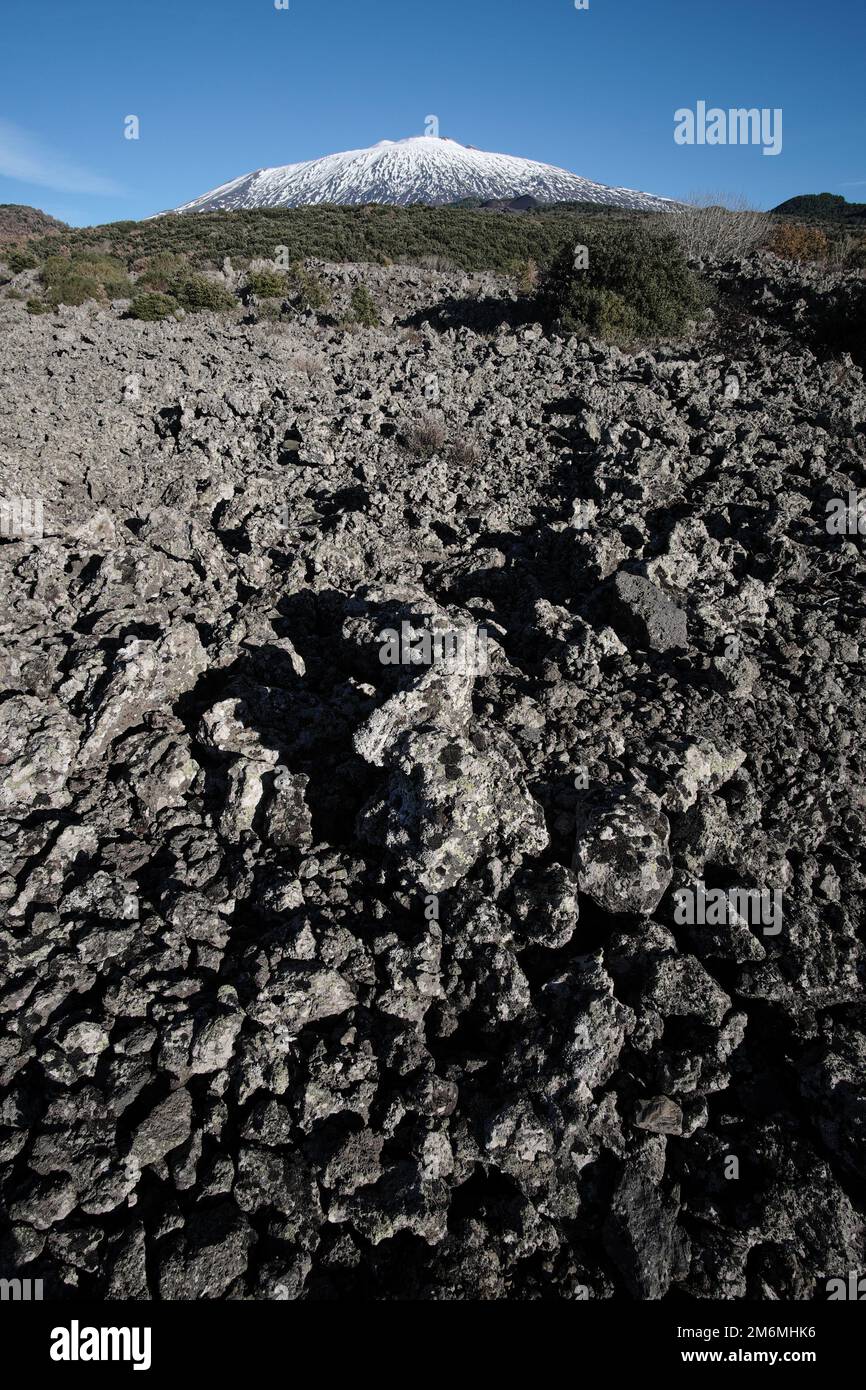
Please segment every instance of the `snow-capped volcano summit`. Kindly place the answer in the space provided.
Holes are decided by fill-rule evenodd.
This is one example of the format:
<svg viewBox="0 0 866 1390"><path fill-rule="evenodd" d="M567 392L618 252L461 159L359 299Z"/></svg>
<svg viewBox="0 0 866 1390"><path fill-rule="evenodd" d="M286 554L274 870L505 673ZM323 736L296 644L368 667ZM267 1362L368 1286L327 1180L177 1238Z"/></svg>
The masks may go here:
<svg viewBox="0 0 866 1390"><path fill-rule="evenodd" d="M180 212L300 206L323 203L348 204L380 203L400 205L453 203L465 198L494 199L530 195L543 203L577 200L642 210L669 210L675 205L671 200L645 193L596 183L557 167L514 156L485 152L439 136L419 136L397 141L384 140L369 148L344 152L304 162L257 171L231 181L174 210Z"/></svg>

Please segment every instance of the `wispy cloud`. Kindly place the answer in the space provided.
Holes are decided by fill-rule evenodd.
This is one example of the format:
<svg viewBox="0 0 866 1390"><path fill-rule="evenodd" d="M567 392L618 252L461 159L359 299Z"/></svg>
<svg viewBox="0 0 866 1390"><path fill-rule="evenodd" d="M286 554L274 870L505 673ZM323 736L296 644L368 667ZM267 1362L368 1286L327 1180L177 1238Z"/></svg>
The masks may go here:
<svg viewBox="0 0 866 1390"><path fill-rule="evenodd" d="M845 181L839 186L854 187L861 187L866 186L866 179L861 180L851 181Z"/></svg>
<svg viewBox="0 0 866 1390"><path fill-rule="evenodd" d="M61 192L102 196L116 196L124 193L124 189L113 180L101 176L69 160L62 154L50 149L26 132L0 118L0 175Z"/></svg>

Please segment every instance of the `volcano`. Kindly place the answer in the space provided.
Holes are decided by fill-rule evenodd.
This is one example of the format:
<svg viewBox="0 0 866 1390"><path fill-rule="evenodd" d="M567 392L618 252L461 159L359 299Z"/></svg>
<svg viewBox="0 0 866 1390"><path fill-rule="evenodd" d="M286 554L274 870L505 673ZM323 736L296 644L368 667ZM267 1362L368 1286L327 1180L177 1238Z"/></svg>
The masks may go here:
<svg viewBox="0 0 866 1390"><path fill-rule="evenodd" d="M640 191L597 183L563 169L520 157L483 151L447 138L424 135L397 141L384 140L373 146L246 174L174 209L178 212L297 207L324 203L350 205L374 203L406 206L414 204L447 205L467 199L486 201L530 196L541 204L576 201L647 211L665 211L677 206L672 200Z"/></svg>

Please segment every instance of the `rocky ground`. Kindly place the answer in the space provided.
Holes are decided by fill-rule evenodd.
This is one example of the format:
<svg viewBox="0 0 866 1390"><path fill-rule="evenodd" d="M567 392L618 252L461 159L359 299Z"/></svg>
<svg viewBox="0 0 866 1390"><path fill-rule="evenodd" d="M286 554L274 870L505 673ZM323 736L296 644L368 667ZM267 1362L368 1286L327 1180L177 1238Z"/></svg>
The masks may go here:
<svg viewBox="0 0 866 1390"><path fill-rule="evenodd" d="M827 530L827 504L866 487L866 391L859 367L810 343L787 280L766 261L733 272L738 301L693 340L630 354L575 338L552 339L488 299L480 332L460 324L460 301L496 289L482 278L363 269L389 321L382 329L344 333L307 321L251 324L214 316L146 325L89 307L30 317L21 302L0 303L0 432L7 538L1 542L0 749L0 1192L6 1215L0 1273L43 1278L51 1297L317 1299L825 1298L827 1280L864 1270L863 719L863 537ZM485 632L474 664L382 664L383 632ZM678 908L700 886L781 894L779 920L686 921ZM42 502L42 538L15 524L14 498ZM343 294L361 271L332 269Z"/></svg>

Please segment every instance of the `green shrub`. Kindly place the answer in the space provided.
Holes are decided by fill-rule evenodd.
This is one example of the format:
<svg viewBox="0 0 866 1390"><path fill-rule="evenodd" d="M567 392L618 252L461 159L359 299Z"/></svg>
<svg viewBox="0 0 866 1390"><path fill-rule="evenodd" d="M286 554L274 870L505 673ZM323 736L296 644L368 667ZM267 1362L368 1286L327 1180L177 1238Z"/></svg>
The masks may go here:
<svg viewBox="0 0 866 1390"><path fill-rule="evenodd" d="M237 306L237 299L219 283L204 276L192 274L179 279L171 285L170 292L173 297L182 307L191 312L209 311L226 311Z"/></svg>
<svg viewBox="0 0 866 1390"><path fill-rule="evenodd" d="M28 241L28 246L40 261L62 246L72 253L111 254L136 267L164 253L181 257L185 265L200 270L205 259L219 265L227 254L237 270L248 268L251 259L272 259L276 246L286 246L288 263L305 264L312 259L324 262L418 264L427 256L431 265L450 265L466 271L504 271L509 264L533 258L542 267L549 265L563 243L587 240L581 229L590 226L617 226L626 221L644 220L642 215L594 205L571 204L533 211L519 216L499 216L466 208L417 206L361 208L320 205L293 209L252 209L166 216L139 223L121 222L99 227L65 229ZM316 312L326 306L326 301L309 305ZM149 288L166 290L166 284L152 284Z"/></svg>
<svg viewBox="0 0 866 1390"><path fill-rule="evenodd" d="M307 271L303 265L296 263L291 268L289 275L289 296L292 302L299 310L318 313L330 306L332 298L330 288L322 278L313 272Z"/></svg>
<svg viewBox="0 0 866 1390"><path fill-rule="evenodd" d="M190 273L189 264L185 256L175 252L161 252L147 259L138 276L137 283L139 287L146 288L166 293L171 283Z"/></svg>
<svg viewBox="0 0 866 1390"><path fill-rule="evenodd" d="M680 335L689 319L698 316L706 304L705 293L689 268L675 239L667 232L640 225L610 224L602 228L583 228L581 247L587 248L585 257L573 244L564 246L542 281L536 305L543 321L557 332L599 337L611 343L629 343L641 338Z"/></svg>
<svg viewBox="0 0 866 1390"><path fill-rule="evenodd" d="M133 299L129 311L130 317L147 322L162 321L176 314L179 306L175 299L158 291L150 291L135 295Z"/></svg>
<svg viewBox="0 0 866 1390"><path fill-rule="evenodd" d="M45 297L50 304L80 305L90 299L101 302L111 299L128 297L133 289L123 263L115 257L93 254L77 254L70 258L63 256L50 256L43 262L40 271L40 279L46 291Z"/></svg>
<svg viewBox="0 0 866 1390"><path fill-rule="evenodd" d="M250 292L262 299L285 297L289 288L287 276L283 273L265 270L251 273L248 277L247 286Z"/></svg>
<svg viewBox="0 0 866 1390"><path fill-rule="evenodd" d="M13 274L17 274L25 270L34 269L39 265L37 259L31 252L25 248L14 247L3 254L9 268Z"/></svg>
<svg viewBox="0 0 866 1390"><path fill-rule="evenodd" d="M282 307L276 296L268 299L264 299L259 302L256 307L255 313L258 320L263 322L278 323L282 321Z"/></svg>
<svg viewBox="0 0 866 1390"><path fill-rule="evenodd" d="M80 306L89 301L104 302L106 297L103 287L96 279L71 271L65 278L54 281L45 287L45 301L53 307L63 304L70 306Z"/></svg>
<svg viewBox="0 0 866 1390"><path fill-rule="evenodd" d="M35 315L43 314L49 312L51 307L46 301L40 299L32 298L27 300L26 308L29 313Z"/></svg>
<svg viewBox="0 0 866 1390"><path fill-rule="evenodd" d="M354 322L363 327L375 327L380 325L380 318L374 302L366 286L359 284L353 290L351 296L351 306Z"/></svg>

